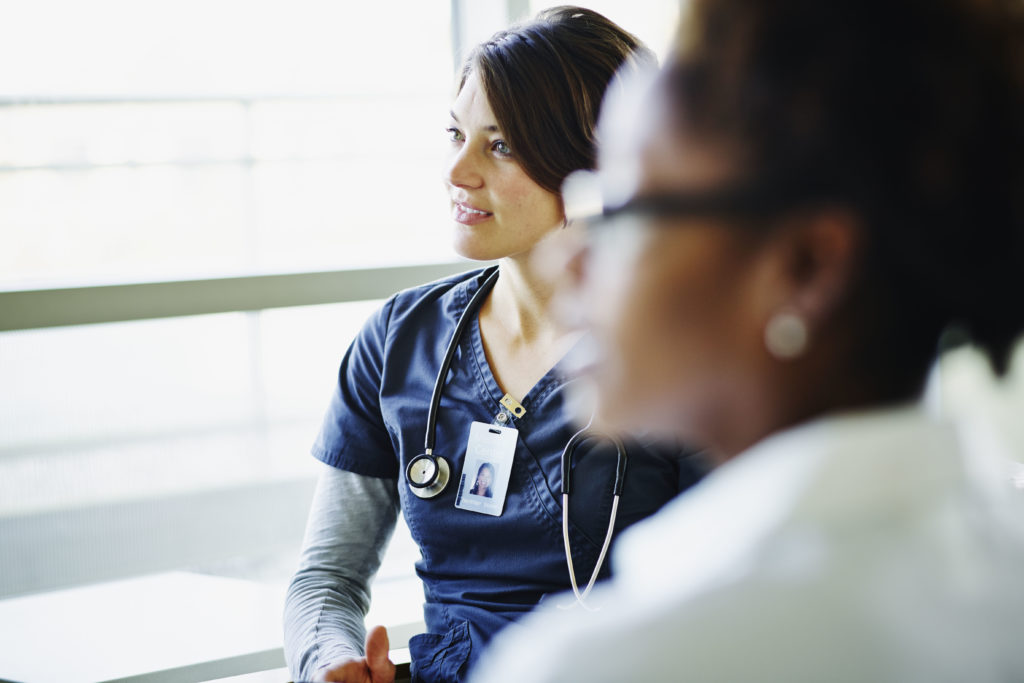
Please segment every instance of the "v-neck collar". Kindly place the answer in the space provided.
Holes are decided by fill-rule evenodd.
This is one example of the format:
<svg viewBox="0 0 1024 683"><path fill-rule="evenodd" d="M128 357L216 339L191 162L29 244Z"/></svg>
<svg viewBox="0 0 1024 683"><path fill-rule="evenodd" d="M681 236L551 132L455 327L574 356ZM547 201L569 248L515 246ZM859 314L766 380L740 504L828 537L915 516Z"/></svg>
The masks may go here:
<svg viewBox="0 0 1024 683"><path fill-rule="evenodd" d="M477 387L483 400L492 406L491 412L495 415L503 410L499 400L506 394L501 389L486 358L479 321L479 311L475 311L464 333L471 349L477 377ZM523 397L512 396L526 409L526 414L515 420L518 425L529 420L534 409L541 406L545 398L559 387L564 379L560 374L560 361L548 369L544 374ZM472 294L483 284L476 280L476 287L471 286L463 289L460 303L461 315L465 314Z"/></svg>

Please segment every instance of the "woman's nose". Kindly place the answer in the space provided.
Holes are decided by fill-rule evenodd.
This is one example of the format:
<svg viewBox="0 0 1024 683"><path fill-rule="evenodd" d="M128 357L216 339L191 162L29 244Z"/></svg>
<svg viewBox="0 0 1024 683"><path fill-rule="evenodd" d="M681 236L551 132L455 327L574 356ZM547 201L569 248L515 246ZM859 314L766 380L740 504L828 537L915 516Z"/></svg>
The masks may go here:
<svg viewBox="0 0 1024 683"><path fill-rule="evenodd" d="M445 179L448 184L456 187L477 188L483 185L483 177L480 171L477 161L469 148L469 144L462 144L451 156L446 169Z"/></svg>

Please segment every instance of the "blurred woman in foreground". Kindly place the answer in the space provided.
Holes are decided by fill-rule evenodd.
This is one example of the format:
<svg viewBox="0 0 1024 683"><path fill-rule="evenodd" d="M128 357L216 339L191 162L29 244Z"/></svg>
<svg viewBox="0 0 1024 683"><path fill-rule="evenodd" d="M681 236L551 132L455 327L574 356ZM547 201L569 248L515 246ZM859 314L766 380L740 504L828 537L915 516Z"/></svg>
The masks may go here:
<svg viewBox="0 0 1024 683"><path fill-rule="evenodd" d="M955 425L928 417L917 402L944 329L965 328L1001 375L1024 326L1024 122L1020 17L1006 3L939 0L694 0L671 61L654 79L605 109L600 168L604 211L588 223L588 250L576 256L581 306L604 352L588 371L600 387L602 415L623 427L656 429L714 448L723 464L696 489L623 537L615 556L616 576L599 613L541 613L499 639L476 671L478 681L660 680L783 681L1024 681L1023 517L1013 491L979 475Z"/></svg>

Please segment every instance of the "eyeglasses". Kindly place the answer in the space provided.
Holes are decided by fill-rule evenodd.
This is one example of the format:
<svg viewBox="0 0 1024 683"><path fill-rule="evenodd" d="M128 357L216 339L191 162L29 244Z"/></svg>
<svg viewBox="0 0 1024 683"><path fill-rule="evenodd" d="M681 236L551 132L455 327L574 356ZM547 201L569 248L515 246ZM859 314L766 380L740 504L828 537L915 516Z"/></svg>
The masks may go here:
<svg viewBox="0 0 1024 683"><path fill-rule="evenodd" d="M611 223L622 217L653 218L716 217L744 219L773 217L801 203L806 203L818 194L805 187L795 192L791 184L766 183L756 184L750 183L733 185L700 192L668 192L637 196L615 206L605 206L597 174L592 171L577 171L566 178L562 191L567 223L582 221L591 229Z"/></svg>

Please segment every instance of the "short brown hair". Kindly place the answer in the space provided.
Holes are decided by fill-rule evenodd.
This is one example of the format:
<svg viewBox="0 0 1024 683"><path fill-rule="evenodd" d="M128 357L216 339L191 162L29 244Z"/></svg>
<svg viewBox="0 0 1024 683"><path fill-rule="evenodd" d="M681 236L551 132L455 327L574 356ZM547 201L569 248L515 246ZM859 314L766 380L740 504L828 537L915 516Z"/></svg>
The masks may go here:
<svg viewBox="0 0 1024 683"><path fill-rule="evenodd" d="M603 16L591 10L569 6L562 6L541 11L534 19L500 31L472 51L464 64L459 85L460 91L472 71L478 74L501 129L511 147L513 156L531 179L544 189L557 194L566 176L575 170L595 168L596 163L595 126L604 93L616 72L627 60L654 65L655 57L637 38Z"/></svg>

